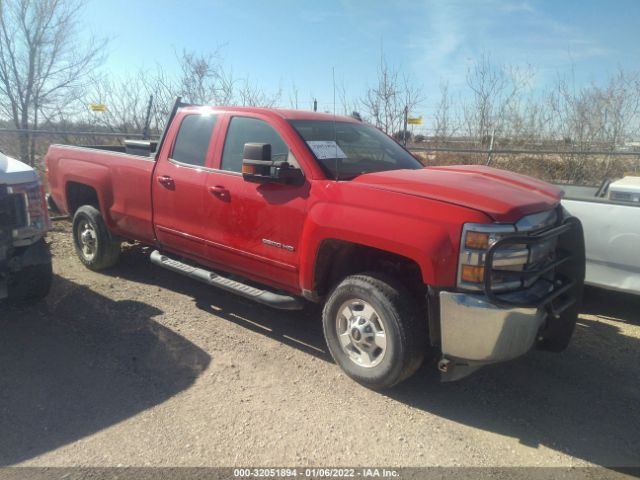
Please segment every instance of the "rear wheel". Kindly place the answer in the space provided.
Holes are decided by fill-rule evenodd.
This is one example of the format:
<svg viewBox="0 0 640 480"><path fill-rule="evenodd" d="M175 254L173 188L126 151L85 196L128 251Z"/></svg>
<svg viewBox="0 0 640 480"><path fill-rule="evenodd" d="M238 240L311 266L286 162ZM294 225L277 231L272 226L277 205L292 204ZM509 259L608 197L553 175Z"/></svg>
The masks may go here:
<svg viewBox="0 0 640 480"><path fill-rule="evenodd" d="M99 210L92 206L86 205L79 208L76 212L73 219L73 237L76 253L83 264L92 270L100 270L108 268L116 264L120 255L120 242L114 241L105 224Z"/></svg>
<svg viewBox="0 0 640 480"><path fill-rule="evenodd" d="M326 341L333 358L349 377L372 389L383 389L392 387L412 375L422 363L427 346L426 337L426 318L421 318L421 310L407 289L394 279L376 274L347 276L333 291L326 303L323 312L323 327Z"/></svg>

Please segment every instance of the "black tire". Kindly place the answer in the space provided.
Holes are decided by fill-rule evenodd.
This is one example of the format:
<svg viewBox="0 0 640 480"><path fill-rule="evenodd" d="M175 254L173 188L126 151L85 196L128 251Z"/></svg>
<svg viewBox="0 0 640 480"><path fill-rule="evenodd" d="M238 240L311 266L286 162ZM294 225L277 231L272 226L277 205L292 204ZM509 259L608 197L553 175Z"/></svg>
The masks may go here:
<svg viewBox="0 0 640 480"><path fill-rule="evenodd" d="M74 215L72 234L76 253L81 262L89 269L96 271L108 268L113 266L118 262L121 249L121 245L119 241L114 240L105 224L100 211L96 208L88 204L77 209ZM91 247L91 254L89 254L87 244L83 242L83 232L89 232L88 236L93 243Z"/></svg>
<svg viewBox="0 0 640 480"><path fill-rule="evenodd" d="M549 319L547 327L544 331L542 338L538 341L537 348L541 350L549 351L558 353L563 351L568 347L574 331L577 320L579 309L578 305L574 304L562 313L558 319Z"/></svg>
<svg viewBox="0 0 640 480"><path fill-rule="evenodd" d="M369 388L377 390L390 388L408 378L420 367L427 351L427 319L423 311L407 289L399 282L392 278L375 273L348 276L333 291L325 304L323 311L323 328L326 342L332 357L349 377ZM384 354L378 364L366 367L357 364L340 343L338 331L339 311L345 304L358 299L370 303L384 328L386 339Z"/></svg>
<svg viewBox="0 0 640 480"><path fill-rule="evenodd" d="M557 318L549 317L545 328L541 334L542 338L537 343L538 349L554 352L563 352L568 346L573 334L582 302L584 291L585 265L584 237L582 227L578 219L570 217L570 221L577 224L570 235L565 235L560 238L558 247L566 251L571 251L573 255L572 260L561 268L559 272L569 278L574 279L575 284L560 300L573 297L576 301Z"/></svg>
<svg viewBox="0 0 640 480"><path fill-rule="evenodd" d="M40 300L47 296L51 287L53 275L52 267L51 263L27 266L13 275L13 279L9 286L8 296L10 300L19 302L34 301Z"/></svg>

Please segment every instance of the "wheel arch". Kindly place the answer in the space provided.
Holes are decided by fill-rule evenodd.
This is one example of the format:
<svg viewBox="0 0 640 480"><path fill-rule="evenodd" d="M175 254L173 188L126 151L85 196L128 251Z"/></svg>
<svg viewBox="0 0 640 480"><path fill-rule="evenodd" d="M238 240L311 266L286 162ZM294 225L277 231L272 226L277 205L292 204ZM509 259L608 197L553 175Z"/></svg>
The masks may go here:
<svg viewBox="0 0 640 480"><path fill-rule="evenodd" d="M82 182L72 181L67 181L65 187L65 193L68 213L72 216L74 215L78 208L84 205L90 205L96 208L102 212L97 190L95 187Z"/></svg>
<svg viewBox="0 0 640 480"><path fill-rule="evenodd" d="M406 256L362 244L336 239L325 239L319 246L316 256L312 287L313 295L319 298L323 298L344 278L350 275L366 272L378 272L398 278L406 287L412 290L426 288L423 283L423 272L417 261Z"/></svg>

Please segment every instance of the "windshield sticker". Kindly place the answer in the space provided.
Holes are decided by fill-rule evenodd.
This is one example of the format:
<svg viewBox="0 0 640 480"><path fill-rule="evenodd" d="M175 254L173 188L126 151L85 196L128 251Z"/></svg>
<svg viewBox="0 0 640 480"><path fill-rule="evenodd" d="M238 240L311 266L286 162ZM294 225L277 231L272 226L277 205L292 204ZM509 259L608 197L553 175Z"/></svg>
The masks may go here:
<svg viewBox="0 0 640 480"><path fill-rule="evenodd" d="M347 158L347 156L340 148L335 141L307 141L307 143L317 158L318 160L338 158Z"/></svg>

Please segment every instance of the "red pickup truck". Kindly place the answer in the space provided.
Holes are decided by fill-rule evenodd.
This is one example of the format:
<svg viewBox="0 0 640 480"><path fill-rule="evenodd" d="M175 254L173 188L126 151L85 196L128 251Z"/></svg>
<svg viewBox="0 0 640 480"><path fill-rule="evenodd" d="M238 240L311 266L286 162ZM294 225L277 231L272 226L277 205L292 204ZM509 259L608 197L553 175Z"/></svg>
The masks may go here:
<svg viewBox="0 0 640 480"><path fill-rule="evenodd" d="M80 261L95 271L116 264L122 240L137 241L155 248L149 260L160 266L264 304L283 309L302 309L305 301L324 302L322 319L326 343L335 361L353 379L371 388L389 388L413 374L426 357L435 357L444 380L459 379L482 365L516 358L534 347L557 351L567 347L575 325L584 280L584 247L581 224L560 207L560 189L543 182L513 173L480 166L425 167L407 151L376 128L351 118L309 112L268 109L184 105L177 101L158 145L114 147L51 146L46 157L51 197L59 209L73 216L73 238Z"/></svg>

